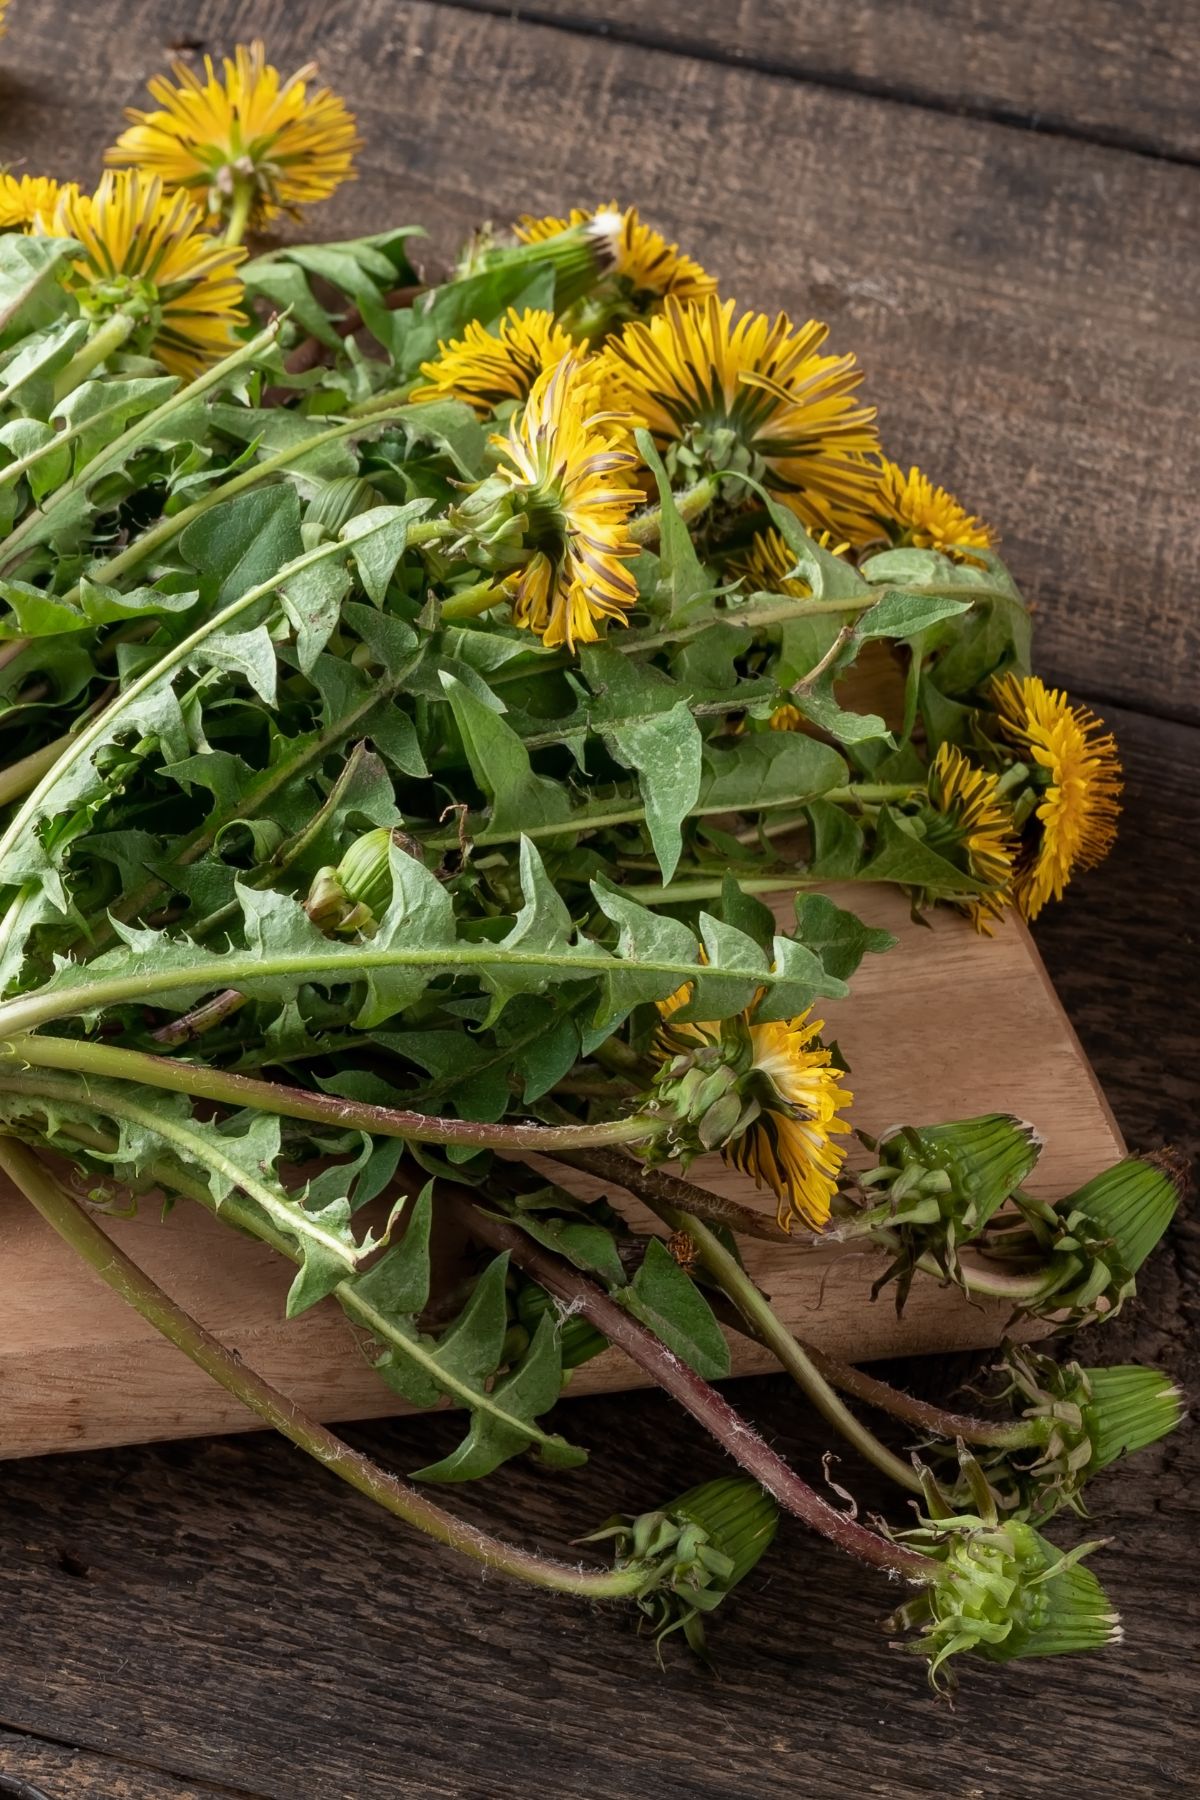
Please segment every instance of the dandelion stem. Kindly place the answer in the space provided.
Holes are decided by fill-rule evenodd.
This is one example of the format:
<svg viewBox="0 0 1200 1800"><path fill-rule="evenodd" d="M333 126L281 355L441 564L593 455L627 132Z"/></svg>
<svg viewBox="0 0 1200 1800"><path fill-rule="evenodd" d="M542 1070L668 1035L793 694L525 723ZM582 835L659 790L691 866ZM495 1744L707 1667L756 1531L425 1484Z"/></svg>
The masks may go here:
<svg viewBox="0 0 1200 1800"><path fill-rule="evenodd" d="M59 371L55 378L53 396L55 404L60 402L76 389L90 374L120 348L131 335L138 321L129 313L117 311L95 330L81 348Z"/></svg>
<svg viewBox="0 0 1200 1800"><path fill-rule="evenodd" d="M441 605L440 616L442 621L449 622L480 615L503 601L505 596L493 579L485 579L450 596Z"/></svg>
<svg viewBox="0 0 1200 1800"><path fill-rule="evenodd" d="M718 483L715 477L704 476L691 487L673 495L676 511L685 524L701 517L717 496ZM639 513L629 523L629 536L638 544L647 545L656 543L660 537L662 525L662 507L658 506Z"/></svg>
<svg viewBox="0 0 1200 1800"><path fill-rule="evenodd" d="M514 1262L556 1298L573 1307L685 1408L759 1484L792 1514L860 1561L922 1585L938 1578L939 1565L919 1553L886 1539L832 1506L799 1477L715 1389L678 1358L657 1337L584 1276L528 1239L514 1223L484 1212L464 1195L454 1197L474 1234L498 1250L508 1250Z"/></svg>
<svg viewBox="0 0 1200 1800"><path fill-rule="evenodd" d="M224 238L225 243L232 246L240 246L245 236L255 196L255 187L252 179L244 176L235 176L232 201Z"/></svg>
<svg viewBox="0 0 1200 1800"><path fill-rule="evenodd" d="M247 1408L340 1479L390 1513L461 1554L496 1571L545 1589L596 1599L631 1597L645 1580L645 1570L608 1571L562 1563L506 1543L454 1517L424 1495L349 1446L249 1368L163 1291L50 1175L33 1152L13 1138L0 1138L0 1165L50 1227L119 1295L156 1329Z"/></svg>
<svg viewBox="0 0 1200 1800"><path fill-rule="evenodd" d="M777 1317L768 1301L735 1256L729 1252L693 1207L674 1204L642 1177L651 1172L616 1150L603 1158L616 1179L645 1202L672 1230L686 1233L697 1249L699 1260L741 1315L753 1336L768 1347L825 1419L886 1476L912 1492L921 1493L921 1483L910 1465L894 1454L850 1412L809 1352ZM590 1159L586 1152L581 1156L569 1155L562 1159L576 1166L588 1166ZM677 1180L675 1186L686 1194L693 1184Z"/></svg>
<svg viewBox="0 0 1200 1800"><path fill-rule="evenodd" d="M670 1117L640 1114L609 1122L560 1126L472 1121L391 1108L287 1086L180 1059L164 1057L76 1039L29 1034L6 1037L0 1044L0 1055L18 1065L76 1072L102 1079L136 1082L186 1095L344 1129L356 1129L413 1142L453 1144L550 1154L556 1149L644 1141L668 1128Z"/></svg>

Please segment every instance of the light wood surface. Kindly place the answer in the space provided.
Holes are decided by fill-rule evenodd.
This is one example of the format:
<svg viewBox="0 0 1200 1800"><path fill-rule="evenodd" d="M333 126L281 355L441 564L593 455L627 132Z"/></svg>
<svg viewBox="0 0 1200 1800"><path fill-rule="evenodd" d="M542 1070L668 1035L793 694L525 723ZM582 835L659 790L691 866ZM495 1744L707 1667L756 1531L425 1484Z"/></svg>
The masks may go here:
<svg viewBox="0 0 1200 1800"><path fill-rule="evenodd" d="M929 1123L995 1109L1011 1111L1037 1125L1047 1143L1030 1189L1050 1197L1068 1192L1120 1153L1120 1135L1026 932L1012 920L990 941L978 938L959 916L943 911L915 925L901 896L890 890L864 888L837 895L874 923L886 924L900 941L888 955L869 958L855 979L851 998L826 1008L826 1021L850 1064L854 1122L873 1135L897 1123ZM0 1328L0 1456L11 1457L253 1428L242 1409L159 1337L68 1252L15 1194L0 1194L0 1243L9 1296ZM348 1323L332 1300L288 1324L282 1310L291 1270L269 1251L238 1236L186 1201L163 1218L151 1204L135 1219L110 1219L105 1227L161 1284L252 1365L322 1419L378 1417L402 1409L375 1375ZM811 1247L747 1243L746 1262L796 1332L846 1359L980 1347L998 1341L1008 1317L1007 1307L983 1306L928 1281L917 1282L903 1317L897 1318L890 1290L872 1305L869 1286L884 1264L878 1254L857 1246ZM636 1370L614 1352L580 1369L568 1391L572 1395L638 1385ZM767 1208L748 1181L713 1157L692 1172L707 1185ZM771 1368L767 1353L734 1336L735 1373ZM600 1190L584 1176L569 1180L583 1194ZM791 905L781 896L776 909L785 922Z"/></svg>

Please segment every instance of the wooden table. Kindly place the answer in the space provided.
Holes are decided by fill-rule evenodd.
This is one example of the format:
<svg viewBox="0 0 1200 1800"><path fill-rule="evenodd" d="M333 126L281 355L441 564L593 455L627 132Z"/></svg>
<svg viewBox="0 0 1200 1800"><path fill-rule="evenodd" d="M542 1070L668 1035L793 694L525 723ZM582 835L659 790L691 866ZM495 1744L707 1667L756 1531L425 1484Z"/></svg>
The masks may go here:
<svg viewBox="0 0 1200 1800"><path fill-rule="evenodd" d="M684 8L621 0L402 4L379 0L194 5L182 0L16 0L0 55L0 157L88 181L120 114L174 47L220 52L260 31L285 69L318 50L326 76L358 110L366 142L359 182L309 223L316 237L420 219L441 254L481 218L620 196L680 237L744 301L823 316L866 363L894 455L920 461L1004 529L1006 556L1037 605L1038 664L1110 718L1127 760L1127 814L1116 855L1040 925L1037 938L1132 1145L1196 1147L1196 895L1200 882L1200 714L1195 603L1200 569L1197 16L1191 0L1013 0L693 0ZM429 1544L390 1528L277 1441L228 1439L0 1466L0 1770L61 1800L578 1796L588 1800L940 1795L996 1800L1072 1792L1196 1793L1195 1433L1184 1432L1096 1490L1095 1512L1121 1548L1096 1564L1126 1619L1126 1646L1093 1659L965 1670L956 1710L930 1700L919 1663L888 1650L877 1624L888 1603L878 1581L790 1529L752 1598L715 1621L716 1677L673 1650L659 1676L649 1647L623 1623L465 1574ZM496 1524L556 1548L586 1519L667 1496L720 1461L664 1399L640 1396L579 1402L595 1460L587 1482L516 1466L485 1502ZM1197 1231L1186 1216L1099 1353L1156 1360L1196 1391ZM802 1467L819 1470L817 1438L800 1397L779 1379L743 1383L736 1398ZM361 1430L359 1439L407 1468L447 1449L456 1427L436 1420ZM855 1466L852 1483L867 1508L886 1498ZM902 1379L936 1385L918 1364Z"/></svg>

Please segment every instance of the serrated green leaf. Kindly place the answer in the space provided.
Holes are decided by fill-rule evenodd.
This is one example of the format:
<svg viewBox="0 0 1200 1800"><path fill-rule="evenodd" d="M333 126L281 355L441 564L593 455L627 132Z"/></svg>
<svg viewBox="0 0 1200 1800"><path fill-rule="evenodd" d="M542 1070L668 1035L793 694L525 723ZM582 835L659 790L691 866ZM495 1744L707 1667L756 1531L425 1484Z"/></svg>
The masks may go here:
<svg viewBox="0 0 1200 1800"><path fill-rule="evenodd" d="M631 1284L614 1296L624 1307L657 1335L668 1348L705 1380L721 1379L730 1373L730 1356L727 1342L707 1300L658 1238L648 1241L645 1257Z"/></svg>
<svg viewBox="0 0 1200 1800"><path fill-rule="evenodd" d="M893 948L897 940L887 930L868 926L854 914L839 907L826 896L810 892L797 895L795 906L797 933L802 942L818 956L828 972L843 981L849 981L866 953L879 954Z"/></svg>
<svg viewBox="0 0 1200 1800"><path fill-rule="evenodd" d="M701 788L703 742L687 701L681 699L670 710L648 719L609 727L604 734L620 761L636 771L645 809L647 826L664 883L671 881L682 851L682 824L696 804Z"/></svg>

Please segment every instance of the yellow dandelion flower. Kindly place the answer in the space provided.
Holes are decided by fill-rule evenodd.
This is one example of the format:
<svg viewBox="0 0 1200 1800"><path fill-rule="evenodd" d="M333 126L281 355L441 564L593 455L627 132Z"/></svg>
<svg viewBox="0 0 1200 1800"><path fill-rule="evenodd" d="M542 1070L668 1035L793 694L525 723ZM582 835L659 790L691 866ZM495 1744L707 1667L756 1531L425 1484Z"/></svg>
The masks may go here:
<svg viewBox="0 0 1200 1800"><path fill-rule="evenodd" d="M1109 852L1115 839L1122 781L1115 740L1089 708L1071 705L1064 692L1048 689L1039 678L1010 675L993 681L991 690L1003 735L1037 766L1044 789L1035 816L1039 830L1023 854L1016 876L1016 900L1024 917L1033 920L1051 898L1060 899L1074 872L1096 867Z"/></svg>
<svg viewBox="0 0 1200 1800"><path fill-rule="evenodd" d="M853 355L820 356L828 327L812 320L797 330L786 315L745 314L734 323L735 302L710 297L685 306L668 296L661 316L628 324L603 352L620 402L648 428L660 449L686 441L721 468L739 455L772 492L787 503L808 529L858 541L874 530L869 507L878 483L875 409L860 405L853 395L863 377Z"/></svg>
<svg viewBox="0 0 1200 1800"><path fill-rule="evenodd" d="M8 0L0 0L0 37L4 36L7 31L6 15Z"/></svg>
<svg viewBox="0 0 1200 1800"><path fill-rule="evenodd" d="M694 300L716 291L717 282L692 258L640 220L637 208L621 209L615 201L609 207L596 210L573 208L567 218L522 216L513 229L521 243L540 243L571 228L586 225L609 241L615 278L626 287L633 301L658 301L670 294L682 301Z"/></svg>
<svg viewBox="0 0 1200 1800"><path fill-rule="evenodd" d="M750 1066L742 1089L760 1101L760 1111L740 1138L723 1146L723 1159L777 1195L779 1225L789 1231L796 1218L818 1231L827 1223L846 1149L834 1139L848 1134L852 1127L839 1115L852 1104L853 1094L838 1085L847 1072L836 1066L820 1039L824 1021L810 1019L811 1009L789 1021L755 1022L753 1003L740 1020L749 1037ZM716 1023L672 1023L671 1015L687 1000L690 990L686 985L658 1006L664 1022L658 1045L663 1058L692 1046L721 1043L722 1027Z"/></svg>
<svg viewBox="0 0 1200 1800"><path fill-rule="evenodd" d="M78 188L73 184L63 184L48 176L15 175L4 171L0 176L0 230L28 231L40 213L44 218L52 215L60 195L65 192L78 196Z"/></svg>
<svg viewBox="0 0 1200 1800"><path fill-rule="evenodd" d="M61 192L52 216L38 215L34 228L44 235L79 239L83 254L71 262L68 283L84 312L98 319L121 313L137 321L131 341L174 373L189 379L236 346L236 328L246 321L238 306L244 290L235 270L245 251L205 236L198 228L201 215L182 192L165 199L159 181L130 171L106 174L90 198L70 189Z"/></svg>
<svg viewBox="0 0 1200 1800"><path fill-rule="evenodd" d="M945 488L937 487L914 465L906 476L900 466L885 457L882 461L883 473L876 504L880 520L896 543L962 557L973 549L987 549L996 542L992 529L971 514Z"/></svg>
<svg viewBox="0 0 1200 1800"><path fill-rule="evenodd" d="M742 577L750 590L782 594L797 598L811 597L811 585L795 572L797 559L780 531L772 528L755 534L749 545L730 561L730 572ZM835 556L842 557L850 546L846 541L835 542L831 531L824 530L815 534L815 542Z"/></svg>
<svg viewBox="0 0 1200 1800"><path fill-rule="evenodd" d="M928 798L934 809L945 818L954 841L965 848L969 870L980 885L979 895L959 903L978 931L988 936L1013 899L1013 876L1018 847L1012 809L998 792L998 776L973 764L957 747L943 742L929 771Z"/></svg>
<svg viewBox="0 0 1200 1800"><path fill-rule="evenodd" d="M126 109L129 125L105 156L111 165L133 164L146 173L159 176L168 188L184 187L203 200L211 223L231 218L254 231L284 212L296 217L298 208L327 198L341 183L354 177L353 156L361 146L352 113L332 90L310 86L316 65L307 64L286 80L266 61L264 45L257 41L223 62L223 80L206 55L203 78L181 61L173 65L174 82L161 75L147 84L158 110Z"/></svg>
<svg viewBox="0 0 1200 1800"><path fill-rule="evenodd" d="M410 398L418 403L450 398L464 401L484 417L505 401L525 401L539 376L573 350L574 341L549 311L528 309L520 314L512 307L496 332L489 331L478 321L469 321L462 338L439 343L439 357L420 366L428 384L414 390Z"/></svg>
<svg viewBox="0 0 1200 1800"><path fill-rule="evenodd" d="M505 580L515 624L539 632L548 647L597 641L604 619L621 619L637 598L637 586L622 560L639 552L626 530L627 517L644 497L631 480L638 459L619 446L609 415L594 412L587 359L575 351L538 377L521 414L512 421L508 435L495 435L491 442L503 457L497 474L526 516L525 542L533 554Z"/></svg>

